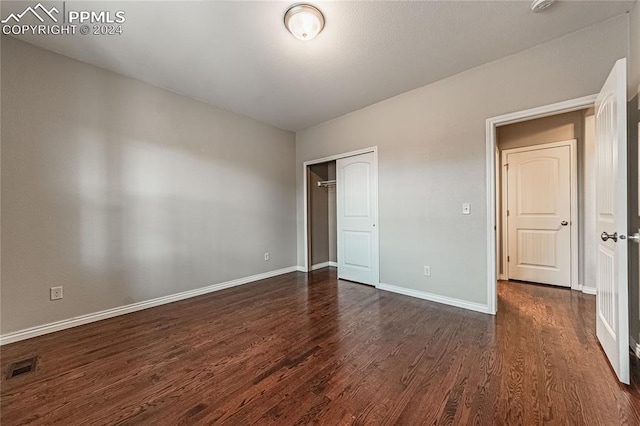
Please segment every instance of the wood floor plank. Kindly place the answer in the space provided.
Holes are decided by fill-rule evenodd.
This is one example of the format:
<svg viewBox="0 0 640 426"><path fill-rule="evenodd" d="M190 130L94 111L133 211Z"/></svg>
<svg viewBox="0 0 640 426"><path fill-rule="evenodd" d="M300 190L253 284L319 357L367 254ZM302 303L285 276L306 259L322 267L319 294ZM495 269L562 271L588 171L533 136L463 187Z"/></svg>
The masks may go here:
<svg viewBox="0 0 640 426"><path fill-rule="evenodd" d="M499 315L491 316L385 292L371 287L337 280L334 268L306 274L293 273L3 346L0 415L1 425L124 425L265 424L288 425L316 423L329 425L356 424L470 424L479 425L522 424L640 425L640 363L633 359L632 386L619 385L595 337L595 297L563 289L523 283L499 282ZM12 362L34 356L39 357L38 370L8 380L5 373Z"/></svg>

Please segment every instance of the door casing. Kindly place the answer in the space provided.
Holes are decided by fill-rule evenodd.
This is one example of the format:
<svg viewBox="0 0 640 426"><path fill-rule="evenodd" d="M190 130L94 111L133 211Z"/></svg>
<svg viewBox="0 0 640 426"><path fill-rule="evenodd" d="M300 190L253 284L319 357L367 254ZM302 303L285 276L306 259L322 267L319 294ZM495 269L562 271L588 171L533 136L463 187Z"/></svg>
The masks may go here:
<svg viewBox="0 0 640 426"><path fill-rule="evenodd" d="M486 217L487 245L486 256L487 274L486 278L487 298L487 312L495 315L497 311L497 257L496 188L497 182L495 152L497 145L497 135L496 128L500 126L558 114L587 108L595 105L597 94L583 97L507 114L486 119L486 148L485 152L486 188L487 197L486 204Z"/></svg>

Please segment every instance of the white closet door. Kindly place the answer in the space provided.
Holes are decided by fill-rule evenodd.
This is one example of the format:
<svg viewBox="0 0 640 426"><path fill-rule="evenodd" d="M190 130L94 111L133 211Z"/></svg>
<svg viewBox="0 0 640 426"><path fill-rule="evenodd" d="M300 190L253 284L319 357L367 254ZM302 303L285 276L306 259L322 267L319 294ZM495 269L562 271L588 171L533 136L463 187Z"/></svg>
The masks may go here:
<svg viewBox="0 0 640 426"><path fill-rule="evenodd" d="M378 250L377 207L377 174L373 152L337 160L336 165L337 193L337 234L338 274L339 278L376 286L378 282Z"/></svg>

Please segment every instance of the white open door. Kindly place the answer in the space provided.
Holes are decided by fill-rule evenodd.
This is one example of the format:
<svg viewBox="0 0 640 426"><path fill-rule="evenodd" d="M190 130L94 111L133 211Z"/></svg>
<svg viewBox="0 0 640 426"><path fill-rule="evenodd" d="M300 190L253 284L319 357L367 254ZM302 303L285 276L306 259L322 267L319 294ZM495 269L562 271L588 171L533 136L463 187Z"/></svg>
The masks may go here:
<svg viewBox="0 0 640 426"><path fill-rule="evenodd" d="M597 163L596 188L596 228L598 235L596 287L597 287L597 336L608 358L620 381L628 384L630 379L629 364L628 298L627 243L627 160L626 103L626 59L620 59L615 65L596 100L596 141Z"/></svg>
<svg viewBox="0 0 640 426"><path fill-rule="evenodd" d="M378 285L378 242L377 219L377 174L374 153L372 152L336 160L337 213L337 242L338 274L339 278L371 285Z"/></svg>

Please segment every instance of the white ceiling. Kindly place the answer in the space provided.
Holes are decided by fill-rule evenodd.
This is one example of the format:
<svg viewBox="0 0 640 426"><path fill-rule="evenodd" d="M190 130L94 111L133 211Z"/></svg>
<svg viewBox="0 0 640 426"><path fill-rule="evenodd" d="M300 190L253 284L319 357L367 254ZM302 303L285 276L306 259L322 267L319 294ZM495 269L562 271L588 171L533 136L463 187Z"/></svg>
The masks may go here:
<svg viewBox="0 0 640 426"><path fill-rule="evenodd" d="M292 2L244 1L214 2L66 2L67 10L125 10L127 19L121 36L32 36L20 38L31 43L98 66L191 96L213 105L243 114L283 129L300 130L473 67L528 48L628 11L634 1L559 1L544 13L534 14L529 11L530 1L487 1L348 2L312 1L326 16L326 28L314 41L303 42L292 37L283 26L283 15ZM1 17L34 4L2 1Z"/></svg>

